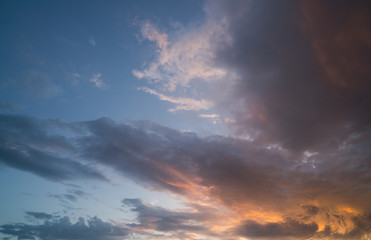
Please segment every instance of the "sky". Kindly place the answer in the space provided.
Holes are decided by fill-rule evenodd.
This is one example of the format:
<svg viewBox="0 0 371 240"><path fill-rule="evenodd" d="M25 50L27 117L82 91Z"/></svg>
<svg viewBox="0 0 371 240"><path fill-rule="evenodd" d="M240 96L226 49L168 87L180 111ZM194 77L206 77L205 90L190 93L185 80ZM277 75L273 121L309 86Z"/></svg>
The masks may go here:
<svg viewBox="0 0 371 240"><path fill-rule="evenodd" d="M203 1L199 0L73 1L13 0L0 3L0 240L104 240L139 239L230 240L371 239L371 5L369 1L321 0L217 0Z"/></svg>

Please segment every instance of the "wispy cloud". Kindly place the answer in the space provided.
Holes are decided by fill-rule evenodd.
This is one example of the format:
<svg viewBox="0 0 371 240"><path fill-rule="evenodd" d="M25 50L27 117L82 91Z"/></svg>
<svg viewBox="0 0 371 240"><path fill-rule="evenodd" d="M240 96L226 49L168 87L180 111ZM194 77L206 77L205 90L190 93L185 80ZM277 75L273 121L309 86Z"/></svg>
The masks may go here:
<svg viewBox="0 0 371 240"><path fill-rule="evenodd" d="M219 118L221 117L217 114L199 114L198 116L202 118L211 118L212 119Z"/></svg>
<svg viewBox="0 0 371 240"><path fill-rule="evenodd" d="M36 98L43 98L54 97L60 95L63 91L62 87L54 82L48 74L41 72L33 70L34 71L29 71L21 73L15 75L13 79L9 81L6 85L16 88L20 92L26 95Z"/></svg>
<svg viewBox="0 0 371 240"><path fill-rule="evenodd" d="M210 109L213 105L212 101L204 100L205 99L197 100L192 98L188 98L176 97L167 96L152 89L147 88L145 87L141 87L143 88L139 88L139 90L142 90L153 95L157 96L160 100L165 101L172 103L176 105L176 107L174 108L169 109L168 111L173 112L182 110L185 111L195 111L206 110Z"/></svg>
<svg viewBox="0 0 371 240"><path fill-rule="evenodd" d="M11 104L7 102L0 102L0 111L17 111L21 109L21 106L13 104Z"/></svg>
<svg viewBox="0 0 371 240"><path fill-rule="evenodd" d="M101 89L105 89L109 87L109 85L108 85L101 79L102 75L101 73L97 73L93 75L89 80L89 81L93 83L96 88Z"/></svg>
<svg viewBox="0 0 371 240"><path fill-rule="evenodd" d="M220 81L224 77L226 73L223 68L214 64L215 55L213 49L214 45L212 39L218 39L224 42L223 33L218 28L222 26L207 23L197 27L196 29L184 29L177 35L170 36L160 30L153 24L147 21L141 24L141 34L143 38L155 43L156 54L155 59L142 70L133 70L133 75L141 79L147 79L152 84L154 84L157 91L147 89L146 92L156 95L162 100L176 104L177 108L168 110L174 112L180 110L194 111L207 110L214 106L213 101L207 97L206 99L196 100L191 97L189 93L193 91L192 83L197 81L208 82ZM182 95L177 94L177 89L182 89ZM172 93L173 97L168 97L169 93Z"/></svg>
<svg viewBox="0 0 371 240"><path fill-rule="evenodd" d="M90 45L94 47L95 45L96 47L96 42L94 37L91 36L88 40Z"/></svg>

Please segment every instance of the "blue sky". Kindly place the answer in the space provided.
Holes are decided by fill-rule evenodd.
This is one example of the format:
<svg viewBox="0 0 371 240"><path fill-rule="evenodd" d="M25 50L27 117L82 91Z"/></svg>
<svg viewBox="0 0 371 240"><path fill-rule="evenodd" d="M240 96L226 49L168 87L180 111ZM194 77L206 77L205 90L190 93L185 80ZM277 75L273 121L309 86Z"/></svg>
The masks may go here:
<svg viewBox="0 0 371 240"><path fill-rule="evenodd" d="M180 116L176 121L173 114L166 114L166 106L155 100L150 96L136 89L147 84L133 76L132 69L141 68L142 64L153 59L153 54L149 42L141 41L138 36L140 29L136 22L151 20L166 28L172 28L171 24L187 24L191 21L197 21L197 15L202 19L202 3L198 1L179 4L168 2L159 3L147 2L126 2L112 1L106 4L98 2L88 2L71 3L60 1L53 3L40 1L35 3L19 2L2 2L2 16L3 22L2 35L7 37L3 39L1 59L2 65L2 101L17 105L21 112L46 118L59 118L69 121L74 121L97 118L105 116L118 120L127 119L147 119L170 124L179 121L186 125ZM190 14L196 14L196 19L191 20L185 17ZM167 122L166 118L173 118Z"/></svg>
<svg viewBox="0 0 371 240"><path fill-rule="evenodd" d="M226 1L22 1L0 2L0 239L64 239L213 239L218 240L241 239L369 239L371 235L371 209L369 203L371 195L370 133L371 75L369 68L371 45L369 3L365 1L250 1L246 0Z"/></svg>

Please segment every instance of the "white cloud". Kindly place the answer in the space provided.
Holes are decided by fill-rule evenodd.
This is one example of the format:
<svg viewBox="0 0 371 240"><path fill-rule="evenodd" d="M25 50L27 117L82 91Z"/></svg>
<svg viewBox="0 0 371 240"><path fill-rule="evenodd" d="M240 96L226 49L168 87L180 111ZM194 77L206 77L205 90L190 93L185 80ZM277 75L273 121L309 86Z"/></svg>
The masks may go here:
<svg viewBox="0 0 371 240"><path fill-rule="evenodd" d="M217 114L199 114L198 116L202 118L209 118L212 119L219 118L221 117Z"/></svg>
<svg viewBox="0 0 371 240"><path fill-rule="evenodd" d="M229 92L234 86L235 75L225 67L217 64L217 54L221 46L227 46L232 43L232 38L228 35L227 29L229 22L227 18L220 14L212 5L206 7L205 12L206 16L205 21L196 23L189 26L179 26L173 31L164 31L148 21L139 24L140 27L142 40L147 40L153 43L155 57L141 69L133 69L132 74L139 79L146 79L151 86L145 91L156 96L161 100L170 102L176 105L176 107L168 110L173 112L180 110L196 111L212 109L221 116L211 118L204 115L199 117L209 118L215 122L225 123L224 116L225 112L219 112L219 105L229 105L226 96L229 96ZM200 96L201 100L194 99L194 96Z"/></svg>
<svg viewBox="0 0 371 240"><path fill-rule="evenodd" d="M101 78L102 74L100 73L96 73L98 74L94 74L92 78L89 79L89 81L93 83L95 87L99 88L100 89L105 89L109 86L106 83L105 84Z"/></svg>
<svg viewBox="0 0 371 240"><path fill-rule="evenodd" d="M210 101L202 99L201 100L197 100L192 98L178 97L167 96L152 89L150 89L146 87L141 87L143 88L139 88L139 90L142 90L153 95L157 96L160 100L165 101L172 103L176 105L176 107L168 110L168 111L173 112L181 110L188 111L194 111L207 110L211 108L214 104Z"/></svg>
<svg viewBox="0 0 371 240"><path fill-rule="evenodd" d="M91 46L96 46L96 42L94 38L94 37L91 36L88 40Z"/></svg>
<svg viewBox="0 0 371 240"><path fill-rule="evenodd" d="M138 78L142 78L150 80L157 83L166 91L174 92L179 87L189 87L189 83L195 80L199 80L208 82L218 80L224 77L226 73L224 69L217 67L214 63L215 58L213 49L214 47L213 42L216 38L224 40L224 33L221 29L220 25L213 22L207 22L196 28L185 31L177 37L171 42L168 35L159 31L153 24L147 22L141 25L141 33L143 38L156 43L157 55L155 59L143 70L133 70L133 74Z"/></svg>

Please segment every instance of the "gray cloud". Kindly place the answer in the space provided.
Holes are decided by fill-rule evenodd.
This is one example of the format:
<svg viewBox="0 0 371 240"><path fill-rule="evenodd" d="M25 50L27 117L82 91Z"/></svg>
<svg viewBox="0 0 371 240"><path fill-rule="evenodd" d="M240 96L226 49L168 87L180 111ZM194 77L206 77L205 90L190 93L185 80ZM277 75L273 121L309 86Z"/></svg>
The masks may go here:
<svg viewBox="0 0 371 240"><path fill-rule="evenodd" d="M204 220L211 217L204 213L195 213L184 211L172 211L164 208L147 205L143 203L140 199L124 199L122 202L125 206L130 207L133 212L137 213L137 219L138 223L131 224L127 225L133 228L146 229L150 229L162 232L172 232L183 231L197 233L206 233L211 234L206 227L201 226L199 221L201 217Z"/></svg>
<svg viewBox="0 0 371 240"><path fill-rule="evenodd" d="M56 120L51 120L39 121L29 117L13 115L0 115L0 162L8 166L24 171L28 171L47 179L56 181L80 178L93 178L102 180L106 178L92 167L72 159L67 156L75 151L74 145L70 143L68 138L62 135L53 134L52 131L63 131L63 128L67 128L69 124L61 123Z"/></svg>
<svg viewBox="0 0 371 240"><path fill-rule="evenodd" d="M18 168L35 173L53 180L75 179L79 171L79 177L92 177L96 179L105 179L92 167L87 170L85 166L103 165L112 168L119 173L150 189L172 192L190 200L199 201L216 202L236 213L246 216L246 220L250 220L249 214L259 208L262 214L254 217L257 222L268 221L263 217L273 214L283 217L288 217L294 221L305 224L313 222L317 224L338 226L334 233L342 228L349 232L354 228L356 219L371 210L369 203L370 196L371 166L370 162L371 150L367 147L370 142L370 135L366 133L352 136L340 143L340 147L334 146L309 155L303 158L277 147L263 147L251 141L218 136L200 137L193 133L177 131L149 122L118 123L106 118L85 122L73 123L51 120L42 120L14 115L2 115L0 120L2 124L2 148L16 152L36 148L43 154L49 153L52 145L62 155L70 155L70 158L49 158L48 163L44 165L43 158L33 158L38 155L29 155L26 167L13 154L2 155L2 159L8 166ZM188 223L188 219L195 219L200 222L209 221L193 214L167 212L166 209L148 207L138 200L126 201L137 212L140 224L164 231L178 228L183 230L204 231L197 226ZM71 191L61 198L69 201L84 197L83 193ZM10 143L17 143L22 147L12 148ZM153 222L150 217L151 213L157 220ZM43 169L46 173L37 171L39 167ZM20 129L23 134L17 134ZM19 164L9 164L14 161ZM68 141L64 138L69 135Z"/></svg>
<svg viewBox="0 0 371 240"><path fill-rule="evenodd" d="M87 220L87 225L82 217L75 223L71 223L69 217L60 217L50 221L46 221L42 224L37 225L21 224L8 224L0 226L0 232L4 234L14 236L20 239L32 239L39 238L43 240L71 239L86 240L99 240L118 239L115 237L126 237L129 233L128 229L103 221L97 217L92 218Z"/></svg>
<svg viewBox="0 0 371 240"><path fill-rule="evenodd" d="M253 221L249 221L245 222L241 227L240 225L239 233L241 236L245 236L253 238L253 239L258 238L268 238L283 239L287 239L287 237L296 237L296 239L307 239L307 238L315 235L318 228L317 224L313 223L307 223L309 224L299 222L295 220L290 219L286 219L285 221L274 223L259 224L259 223Z"/></svg>
<svg viewBox="0 0 371 240"><path fill-rule="evenodd" d="M36 219L41 220L48 220L54 217L53 216L53 215L47 213L41 212L32 212L28 211L30 212L26 212L27 215Z"/></svg>
<svg viewBox="0 0 371 240"><path fill-rule="evenodd" d="M337 140L343 140L353 133L369 130L371 118L369 108L371 101L371 87L370 83L371 73L368 67L370 60L370 31L370 14L367 1L342 1L335 3L328 1L278 1L265 0L261 1L220 1L213 4L213 13L224 16L229 22L227 33L232 39L232 43L220 45L218 52L218 64L238 76L232 80L235 89L228 98L219 101L219 108L231 109L236 121L237 132L248 134L265 143L278 143L286 148L300 152L307 150L314 150L332 144Z"/></svg>

